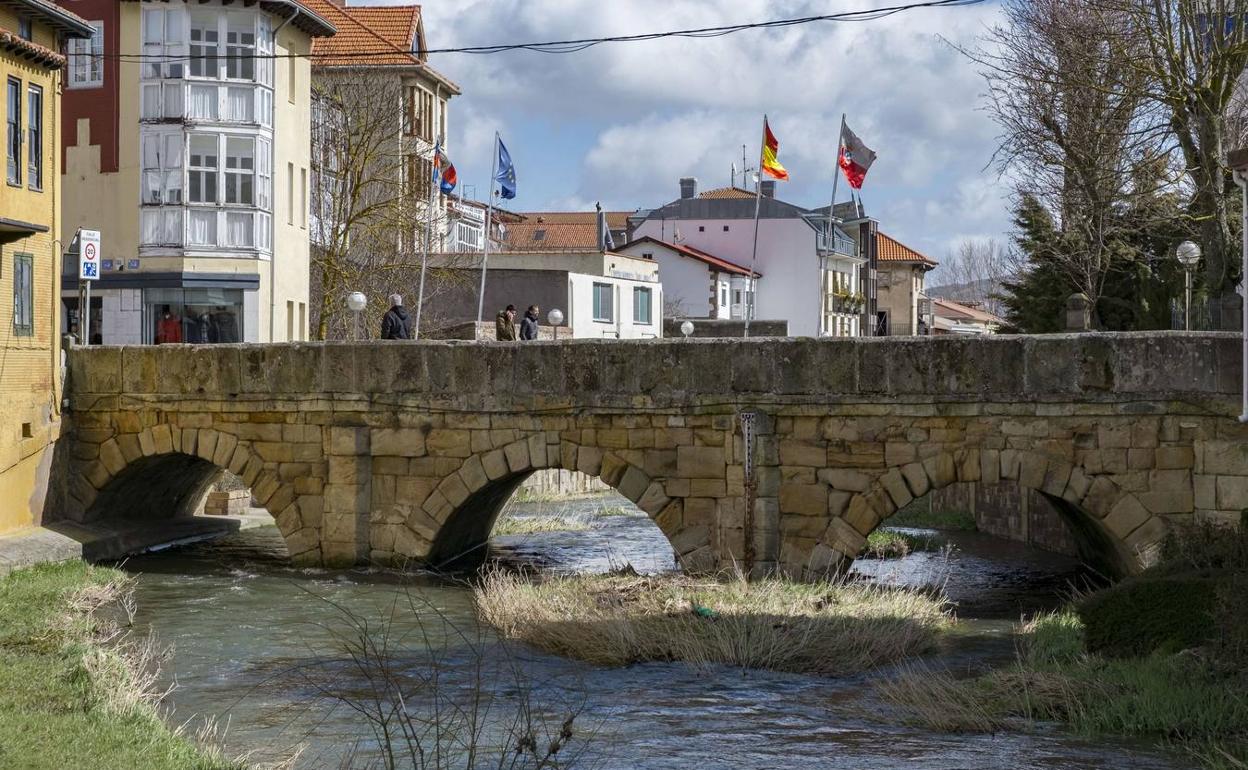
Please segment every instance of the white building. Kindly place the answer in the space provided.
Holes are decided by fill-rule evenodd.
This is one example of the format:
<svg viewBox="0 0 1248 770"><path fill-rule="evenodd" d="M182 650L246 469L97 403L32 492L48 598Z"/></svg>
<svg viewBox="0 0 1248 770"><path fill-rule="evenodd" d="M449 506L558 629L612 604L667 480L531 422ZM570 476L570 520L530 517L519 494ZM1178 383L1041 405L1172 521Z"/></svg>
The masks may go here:
<svg viewBox="0 0 1248 770"><path fill-rule="evenodd" d="M105 344L143 344L161 342L255 342L306 339L308 291L308 167L310 136L309 52L314 37L333 35L334 27L299 2L275 1L241 4L221 0L153 2L71 3L92 21L98 39L70 53L72 77L65 94L65 193L62 242L70 244L78 227L102 230L102 274L92 289L100 304L91 324ZM80 315L76 272L66 276L64 298L72 324ZM119 59L117 53L141 52L150 59Z"/></svg>
<svg viewBox="0 0 1248 770"><path fill-rule="evenodd" d="M775 182L764 182L759 206L756 271L764 277L757 279L753 318L788 321L791 334L802 336L830 335L855 336L862 332L861 319L869 307L869 292L864 292L863 267L866 262L854 240L838 225L829 237L827 208L810 210L774 198ZM688 248L749 271L754 240L755 193L737 188L722 188L698 194L696 179L681 179L681 198L659 208L630 218L630 241L648 237L663 244ZM688 271L691 257L672 284L692 317L718 317L725 302L718 270L713 278L703 266L699 275ZM743 286L739 296L730 274L728 278L728 318L740 318L751 309L750 296ZM648 247L626 248L626 253L647 253ZM671 256L664 263L664 281L668 282L667 262L677 261Z"/></svg>
<svg viewBox="0 0 1248 770"><path fill-rule="evenodd" d="M619 249L620 253L655 261L659 266L669 314L680 317L742 320L751 290L748 269L688 245L663 242L649 236L641 236ZM755 272L755 278L761 282L761 273Z"/></svg>

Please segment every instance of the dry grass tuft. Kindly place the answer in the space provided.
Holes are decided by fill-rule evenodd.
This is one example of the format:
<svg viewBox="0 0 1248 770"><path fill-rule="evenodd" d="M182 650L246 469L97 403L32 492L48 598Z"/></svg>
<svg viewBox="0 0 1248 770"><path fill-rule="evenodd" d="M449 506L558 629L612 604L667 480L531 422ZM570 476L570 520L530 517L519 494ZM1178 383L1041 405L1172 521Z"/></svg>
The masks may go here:
<svg viewBox="0 0 1248 770"><path fill-rule="evenodd" d="M567 531L583 531L591 528L590 523L582 517L549 515L516 516L504 515L499 518L493 527L492 534L497 536L502 535L521 535Z"/></svg>
<svg viewBox="0 0 1248 770"><path fill-rule="evenodd" d="M943 601L913 592L893 590L861 583L796 584L775 580L722 582L674 576L568 576L534 582L522 576L496 571L487 574L475 592L482 617L506 636L554 653L603 665L623 665L645 661L685 661L696 665L721 664L784 671L837 675L864 670L930 650L938 631L953 622Z"/></svg>

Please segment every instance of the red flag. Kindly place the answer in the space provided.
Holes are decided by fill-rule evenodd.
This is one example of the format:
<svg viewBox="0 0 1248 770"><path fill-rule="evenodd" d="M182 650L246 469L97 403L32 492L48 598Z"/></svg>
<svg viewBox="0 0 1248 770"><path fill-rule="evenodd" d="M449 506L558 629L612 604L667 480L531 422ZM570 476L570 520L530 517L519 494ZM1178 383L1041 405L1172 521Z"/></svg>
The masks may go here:
<svg viewBox="0 0 1248 770"><path fill-rule="evenodd" d="M839 141L838 164L844 173L848 182L853 189L861 189L868 170L876 158L876 153L865 145L859 138L847 125L843 123L841 136Z"/></svg>

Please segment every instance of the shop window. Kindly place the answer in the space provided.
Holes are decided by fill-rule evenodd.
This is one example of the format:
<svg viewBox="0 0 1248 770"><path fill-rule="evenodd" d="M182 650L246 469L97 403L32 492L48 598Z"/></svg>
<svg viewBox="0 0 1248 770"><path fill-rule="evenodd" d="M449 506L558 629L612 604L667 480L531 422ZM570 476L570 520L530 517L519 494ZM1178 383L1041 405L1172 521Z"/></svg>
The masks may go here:
<svg viewBox="0 0 1248 770"><path fill-rule="evenodd" d="M238 289L144 289L143 294L146 329L145 342L160 344L186 343L193 344L222 343L235 343L244 340L243 315L243 291Z"/></svg>

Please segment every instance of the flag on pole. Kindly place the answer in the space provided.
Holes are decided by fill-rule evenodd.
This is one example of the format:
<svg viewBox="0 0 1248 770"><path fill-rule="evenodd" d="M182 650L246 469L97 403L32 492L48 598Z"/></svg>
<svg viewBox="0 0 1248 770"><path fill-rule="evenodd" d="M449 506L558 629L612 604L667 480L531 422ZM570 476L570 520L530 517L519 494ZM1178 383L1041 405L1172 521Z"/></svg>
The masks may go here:
<svg viewBox="0 0 1248 770"><path fill-rule="evenodd" d="M851 187L856 190L861 189L867 172L876 158L876 153L865 145L862 141L847 125L843 123L841 136L839 140L838 163Z"/></svg>
<svg viewBox="0 0 1248 770"><path fill-rule="evenodd" d="M770 129L765 115L764 120L764 131L761 161L760 165L763 172L778 180L789 180L788 171L778 162L778 141Z"/></svg>
<svg viewBox="0 0 1248 770"><path fill-rule="evenodd" d="M508 151L500 138L497 142L498 148L498 170L495 178L500 187L499 196L504 199L512 199L516 197L516 178L514 166Z"/></svg>
<svg viewBox="0 0 1248 770"><path fill-rule="evenodd" d="M443 149L439 139L435 146L433 160L433 182L438 185L443 194L450 195L454 190L457 184L457 173L453 164Z"/></svg>

